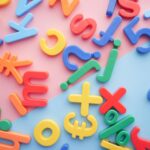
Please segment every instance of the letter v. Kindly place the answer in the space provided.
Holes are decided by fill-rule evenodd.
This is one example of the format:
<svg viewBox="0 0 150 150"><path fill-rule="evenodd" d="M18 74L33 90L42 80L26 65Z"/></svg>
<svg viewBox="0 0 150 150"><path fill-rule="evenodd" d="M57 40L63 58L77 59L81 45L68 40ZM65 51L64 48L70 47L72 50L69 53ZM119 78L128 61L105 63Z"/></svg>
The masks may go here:
<svg viewBox="0 0 150 150"><path fill-rule="evenodd" d="M68 17L73 11L77 6L79 4L79 0L72 0L72 2L71 3L67 2L70 0L61 0L62 9L64 14L64 16ZM49 4L50 6L54 6L58 0L49 0Z"/></svg>

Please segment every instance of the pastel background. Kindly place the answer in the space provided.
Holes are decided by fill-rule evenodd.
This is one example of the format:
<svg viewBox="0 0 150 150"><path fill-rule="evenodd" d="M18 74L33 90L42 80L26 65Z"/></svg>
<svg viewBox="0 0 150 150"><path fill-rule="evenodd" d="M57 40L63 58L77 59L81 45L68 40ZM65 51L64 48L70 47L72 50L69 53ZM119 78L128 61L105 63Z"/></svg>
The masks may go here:
<svg viewBox="0 0 150 150"><path fill-rule="evenodd" d="M89 148L96 150L100 149L97 133L93 136L82 141L76 140L72 140L70 135L65 132L63 128L63 118L70 112L76 112L79 116L80 106L67 103L67 98L70 93L81 93L81 86L84 81L89 81L91 84L91 93L98 95L98 89L102 86L106 86L112 92L116 91L121 86L127 87L127 95L122 99L122 103L126 106L128 113L136 117L135 125L141 126L141 137L150 138L149 125L150 127L150 120L149 116L150 110L150 105L146 98L147 90L150 89L150 83L149 79L150 73L149 69L150 63L149 54L142 56L136 53L135 48L143 43L147 42L148 38L141 38L139 42L134 46L130 44L123 32L123 29L129 21L124 19L123 22L115 34L114 37L121 40L122 44L119 50L119 59L116 66L111 80L107 84L103 85L96 82L95 78L96 74L87 74L79 83L65 92L62 92L59 87L60 83L66 80L72 73L64 67L61 54L55 57L48 57L40 50L39 41L40 37L44 37L48 39L46 35L47 30L53 28L57 29L65 35L67 41L67 45L78 45L84 50L88 52L100 51L103 55L99 60L100 64L104 67L107 61L108 55L113 45L109 43L106 47L100 48L94 45L91 40L83 41L80 36L74 36L70 30L70 23L73 17L78 14L83 14L85 18L93 18L97 23L97 29L94 35L94 37L98 36L99 31L105 31L114 18L118 13L118 5L112 18L107 18L105 14L108 5L108 1L98 0L80 0L80 4L72 14L67 18L64 17L59 3L53 8L49 8L47 0L43 0L41 4L32 10L34 17L33 21L27 27L36 27L39 32L37 36L32 38L21 41L11 44L5 44L0 47L0 55L1 57L5 51L10 51L12 55L17 55L20 60L24 60L28 59L33 61L33 65L30 67L20 68L21 75L28 70L41 71L47 71L49 74L49 79L41 83L43 83L49 87L49 91L45 96L49 101L49 105L45 108L36 109L23 118L18 118L20 117L9 101L8 97L11 92L17 92L22 98L22 90L23 86L18 85L12 76L7 78L2 74L0 74L0 107L2 110L1 119L7 118L14 121L12 130L33 136L33 130L35 125L41 120L47 118L55 120L61 128L62 133L60 139L57 144L52 147L46 148L39 146L32 138L31 145L22 145L21 150L32 149L40 150L45 149L59 149L63 144L68 142L71 146L71 150L76 150L78 144L78 150L83 148L88 150ZM15 12L17 1L13 0L8 7L0 8L0 38L3 39L5 35L13 32L8 25L8 21L15 21L19 23L24 17L16 17ZM136 31L143 27L149 27L150 23L150 20L145 21L143 18L144 11L150 8L149 0L142 0L138 2L141 6L140 17L140 21L134 29ZM98 106L90 107L90 113L96 116L99 123L99 131L106 127L103 122L103 118L98 112ZM83 63L76 58L72 57L71 61L76 62L80 67ZM48 40L49 45L53 45L55 41L51 40ZM38 113L38 118L34 115Z"/></svg>
<svg viewBox="0 0 150 150"><path fill-rule="evenodd" d="M146 94L147 96L147 91L150 87L150 81L149 79L150 75L150 71L148 71L150 64L150 58L149 60L150 55L140 56L135 51L131 51L133 52L127 54L127 55L122 57L117 63L112 77L109 83L103 85L98 83L95 78L97 74L101 74L99 72L89 77L85 80L79 83L72 88L49 101L49 105L45 108L41 108L34 110L26 116L17 120L13 124L12 130L21 133L27 134L33 136L34 128L41 120L46 119L50 119L54 121L59 125L61 130L61 134L60 138L54 146L48 147L43 147L36 143L34 137L29 145L22 145L21 150L35 149L38 150L51 150L60 149L64 143L68 143L70 147L70 150L77 150L75 149L81 150L85 149L86 150L101 150L103 149L99 146L98 133L108 127L104 123L103 115L99 114L98 110L99 106L95 106L91 105L89 110L89 114L95 116L97 120L98 124L98 129L96 133L92 136L81 141L77 139L72 139L70 134L67 133L64 129L63 124L65 116L71 112L75 112L78 116L73 120L77 119L80 123L84 120L89 125L86 119L80 117L80 105L71 103L68 102L68 98L69 94L81 94L82 84L87 80L91 85L91 95L99 95L98 91L102 86L106 87L113 94L118 88L123 87L127 88L127 92L125 95L120 101L127 109L127 113L123 115L120 115L118 120L129 114L135 117L135 122L131 125L126 128L129 133L132 128L136 126L140 127L141 129L139 136L150 140L150 132L149 128L150 124L150 116L149 118L150 110L150 103L147 99ZM113 135L107 139L115 142ZM131 141L128 146L132 148Z"/></svg>
<svg viewBox="0 0 150 150"><path fill-rule="evenodd" d="M108 83L104 85L100 84L95 80L96 74L87 75L78 83L76 85L65 92L62 92L59 87L60 83L66 80L72 73L64 67L61 54L55 57L48 57L40 50L39 41L40 37L46 37L46 33L48 29L53 28L60 30L65 36L67 41L67 45L78 45L84 50L88 52L100 51L103 55L99 60L100 64L104 67L106 63L109 53L113 45L109 43L106 47L100 48L94 45L91 40L83 41L80 36L74 36L70 30L70 20L77 14L83 14L85 18L92 18L96 20L97 24L97 29L94 35L95 38L101 30L105 31L114 18L118 13L118 5L112 18L107 18L105 14L108 5L108 1L98 0L80 0L80 4L72 14L67 18L64 17L59 3L53 8L49 8L47 0L43 0L41 4L30 12L33 13L34 17L33 21L27 27L36 27L39 32L36 37L17 42L13 44L5 44L0 47L0 57L5 51L10 51L13 55L17 55L20 60L24 60L28 59L33 61L32 67L20 68L21 75L28 70L41 71L45 71L49 72L49 79L43 82L41 82L49 87L49 91L45 96L49 101L48 107L44 108L35 109L26 116L21 118L10 103L8 97L11 92L17 92L22 98L22 90L23 86L18 85L12 76L7 78L2 74L0 74L0 107L2 110L1 119L6 118L14 121L13 124L12 130L18 132L25 134L29 134L32 138L30 145L22 145L21 150L33 149L36 150L49 149L53 150L60 149L64 143L68 143L71 150L75 150L91 149L96 150L103 149L99 147L98 132L93 136L82 141L76 139L72 139L70 135L63 129L63 122L64 118L69 112L77 112L77 119L82 122L84 118L80 118L80 105L72 104L67 101L68 95L72 93L81 93L81 87L84 81L89 81L91 85L91 94L99 95L98 89L103 86L109 89L112 93L122 86L127 89L127 93L121 100L127 109L127 113L125 115L130 114L135 117L135 123L126 129L129 131L136 125L141 128L140 136L150 139L149 127L150 125L149 111L150 105L146 97L147 92L150 87L150 72L148 69L150 65L150 60L149 58L150 54L142 56L136 53L135 48L143 43L147 42L148 38L141 38L137 45L132 46L123 33L123 29L129 21L124 19L123 22L113 37L121 39L122 45L119 49L119 58L111 79ZM33 137L33 131L36 124L43 119L51 119L57 122L61 129L61 135L59 140L54 146L46 148L42 147L36 143ZM0 9L0 38L3 39L5 35L14 32L8 27L8 22L11 20L19 23L24 17L16 17L15 12L17 2L16 0L12 0L11 4L6 7ZM141 6L140 21L134 29L136 31L143 27L149 27L150 23L150 20L145 21L143 18L144 11L150 8L149 0L142 0L138 2ZM98 106L90 106L90 114L93 114L97 119L99 126L98 131L103 130L106 126L103 120L103 116L98 113ZM75 62L81 66L83 63L76 58L72 57L71 61ZM48 40L51 47L54 43L54 40ZM147 46L150 44L148 43L143 46ZM114 141L113 136L110 140ZM132 147L131 142L128 146ZM121 119L124 116L120 116ZM102 73L102 71L97 73ZM86 77L90 75L90 77ZM38 115L38 117L34 117Z"/></svg>
<svg viewBox="0 0 150 150"><path fill-rule="evenodd" d="M39 32L38 36L28 39L11 44L5 44L0 47L0 57L5 51L10 51L13 55L17 55L19 59L24 60L28 59L33 61L33 65L31 67L19 68L22 75L25 71L30 70L41 71L45 71L49 72L49 79L45 83L49 86L49 91L45 97L49 99L61 93L59 86L61 82L65 81L72 73L65 68L62 61L62 54L55 57L49 57L44 54L40 49L39 42L40 37L44 37L47 38L46 35L47 30L53 28L60 30L65 36L67 41L67 45L78 45L84 50L88 52L100 51L102 53L102 57L99 59L100 63L104 66L107 60L108 54L112 47L112 44L108 44L106 47L100 48L96 46L89 40L86 41L82 40L80 36L75 36L71 33L70 28L70 23L73 17L77 14L83 14L85 18L93 18L97 23L97 29L94 36L98 36L99 31L105 31L111 22L114 17L119 13L117 8L112 18L107 18L105 14L108 5L108 1L98 0L86 0L86 3L84 0L80 0L80 4L72 14L67 18L64 17L61 8L60 3L57 3L52 9L48 5L48 0L44 0L41 4L32 10L31 13L33 13L34 17L33 21L27 27L36 27ZM17 84L13 77L10 76L9 79L2 74L0 74L0 104L3 111L1 118L7 118L13 120L19 117L18 113L16 111L9 102L8 97L11 92L17 92L21 97L22 93L22 87ZM14 32L9 28L8 23L10 21L15 21L19 23L24 17L16 17L15 12L17 1L13 0L7 7L0 8L0 38L4 38L5 35ZM122 40L122 45L120 48L120 57L129 52L135 47L148 39L141 38L137 45L132 46L125 36L122 30L128 22L127 20L124 20L114 36L114 37ZM144 10L148 10L149 6L148 0L139 1L141 8L140 16L141 20L137 26L135 27L135 31L141 27L149 25L150 21L144 21L143 16ZM81 66L84 62L80 62L77 58L72 58L72 60ZM54 44L54 40L48 40L50 45Z"/></svg>

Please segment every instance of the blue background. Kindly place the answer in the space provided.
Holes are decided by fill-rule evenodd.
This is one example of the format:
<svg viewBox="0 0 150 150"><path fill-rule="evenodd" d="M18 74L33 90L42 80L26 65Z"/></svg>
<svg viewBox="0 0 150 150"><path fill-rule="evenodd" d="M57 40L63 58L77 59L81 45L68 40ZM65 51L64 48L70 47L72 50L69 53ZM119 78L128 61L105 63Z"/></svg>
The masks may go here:
<svg viewBox="0 0 150 150"><path fill-rule="evenodd" d="M100 145L99 147L98 132L107 127L104 123L103 116L99 114L98 110L99 106L90 106L89 114L91 114L95 116L98 122L99 126L97 132L94 136L87 138L82 141L76 139L72 139L71 135L64 130L63 125L64 118L68 113L72 112L76 112L78 117L80 114L80 105L76 104L69 103L67 99L68 95L71 94L76 93L80 94L82 89L82 85L85 81L89 81L91 85L91 95L99 95L98 91L100 87L104 86L108 89L113 93L119 88L123 86L127 89L126 95L121 99L121 103L127 108L127 112L125 115L121 115L119 119L128 114L132 115L136 118L134 124L126 128L129 132L135 126L139 126L141 129L140 136L150 139L150 129L149 131L150 123L150 101L147 100L147 92L150 88L150 54L142 55L139 54L134 50L118 60L113 73L111 80L107 83L103 85L96 81L96 77L97 73L93 74L88 78L81 82L76 85L60 95L50 100L48 106L45 108L40 108L36 109L31 112L26 116L19 119L13 122L13 126L12 130L18 132L25 134L29 134L32 138L31 143L27 145L21 144L21 150L59 150L64 143L68 143L70 146L70 150L101 150ZM43 147L38 144L33 137L33 133L35 125L43 119L51 119L55 121L60 126L61 130L61 134L60 138L54 146L48 147ZM77 117L81 122L84 118ZM97 74L102 74L103 72L102 70ZM113 137L110 137L112 141L114 141ZM145 46L149 46L148 42ZM130 148L131 147L131 143L129 143Z"/></svg>

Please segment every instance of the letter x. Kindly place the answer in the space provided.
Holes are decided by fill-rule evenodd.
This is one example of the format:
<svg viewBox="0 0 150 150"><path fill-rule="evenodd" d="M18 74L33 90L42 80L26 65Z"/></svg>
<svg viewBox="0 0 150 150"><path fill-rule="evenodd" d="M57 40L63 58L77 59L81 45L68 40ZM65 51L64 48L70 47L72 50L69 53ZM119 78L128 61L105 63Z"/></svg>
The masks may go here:
<svg viewBox="0 0 150 150"><path fill-rule="evenodd" d="M103 88L102 87L99 91L99 92L101 95L106 101L100 108L99 111L101 114L105 114L106 113L111 109L113 108L117 110L120 114L124 114L126 111L126 109L119 101L124 94L126 93L126 89L124 88L120 88L112 95L107 89Z"/></svg>

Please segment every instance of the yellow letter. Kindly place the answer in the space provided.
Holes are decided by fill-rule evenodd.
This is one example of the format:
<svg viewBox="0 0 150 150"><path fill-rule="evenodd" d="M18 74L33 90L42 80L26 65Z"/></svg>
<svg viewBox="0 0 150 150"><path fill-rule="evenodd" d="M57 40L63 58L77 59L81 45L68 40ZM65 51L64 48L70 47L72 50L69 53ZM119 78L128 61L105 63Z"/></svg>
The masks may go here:
<svg viewBox="0 0 150 150"><path fill-rule="evenodd" d="M64 16L68 17L73 11L77 6L79 4L79 0L72 0L72 1L70 5L68 1L70 0L61 0L62 9L64 14ZM54 6L55 4L58 0L49 0L49 4L50 6Z"/></svg>
<svg viewBox="0 0 150 150"><path fill-rule="evenodd" d="M8 5L11 1L12 0L0 0L0 7Z"/></svg>
<svg viewBox="0 0 150 150"><path fill-rule="evenodd" d="M57 39L57 42L55 46L53 48L49 48L47 45L46 40L43 38L40 39L40 46L43 52L48 55L50 56L54 56L59 54L64 49L66 45L66 41L64 36L63 35L63 34L58 31L54 29L49 29L47 33L48 37L54 37L54 35Z"/></svg>
<svg viewBox="0 0 150 150"><path fill-rule="evenodd" d="M50 146L56 143L58 139L60 136L60 129L59 127L54 121L46 119L47 120L43 120L37 124L34 130L34 137L37 142L41 145L47 147L45 146ZM44 137L43 132L45 129L50 129L52 132L50 136L48 137Z"/></svg>
<svg viewBox="0 0 150 150"><path fill-rule="evenodd" d="M105 148L109 150L131 150L131 149L127 147L123 147L115 145L116 144L110 143L110 142L106 140L102 140L100 144L103 148Z"/></svg>

